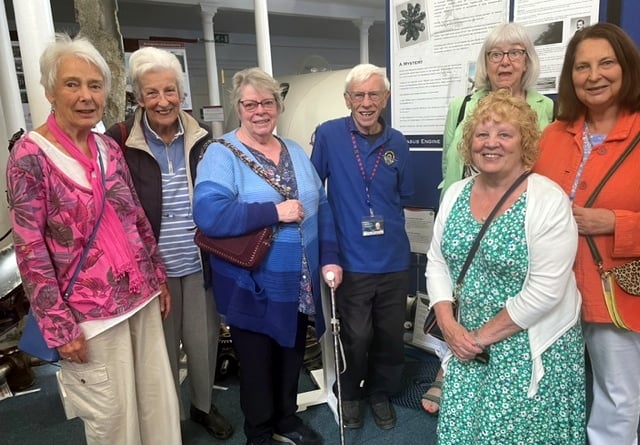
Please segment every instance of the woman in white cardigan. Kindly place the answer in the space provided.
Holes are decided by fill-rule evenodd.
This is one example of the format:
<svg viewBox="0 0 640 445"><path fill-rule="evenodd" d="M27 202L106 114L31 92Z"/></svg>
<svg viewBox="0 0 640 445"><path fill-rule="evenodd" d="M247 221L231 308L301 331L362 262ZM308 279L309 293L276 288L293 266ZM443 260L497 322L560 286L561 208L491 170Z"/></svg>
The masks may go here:
<svg viewBox="0 0 640 445"><path fill-rule="evenodd" d="M539 135L535 112L522 100L500 91L485 97L465 124L461 155L466 162L474 164L480 174L454 184L445 194L435 224L426 270L429 298L450 351L442 362L446 370L438 427L439 444L549 443L584 444L585 404L583 342L579 321L580 299L572 269L577 246L577 230L566 194L548 178L532 174L515 189L500 208L480 244L457 295L453 295L456 280L475 238L487 216L516 179L531 167L537 156ZM482 352L490 357L487 364L476 359ZM454 299L459 307L459 322L453 312Z"/></svg>

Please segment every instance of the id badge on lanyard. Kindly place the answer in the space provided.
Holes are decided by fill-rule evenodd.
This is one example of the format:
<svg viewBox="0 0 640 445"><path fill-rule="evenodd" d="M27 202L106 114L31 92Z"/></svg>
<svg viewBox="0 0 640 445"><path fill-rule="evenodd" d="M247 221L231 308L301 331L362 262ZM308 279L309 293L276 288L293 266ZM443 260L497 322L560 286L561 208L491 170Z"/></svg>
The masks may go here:
<svg viewBox="0 0 640 445"><path fill-rule="evenodd" d="M362 236L378 236L384 234L384 220L382 215L372 215L368 216L362 217Z"/></svg>
<svg viewBox="0 0 640 445"><path fill-rule="evenodd" d="M369 215L363 216L361 220L362 234L363 237L384 235L384 219L382 215L377 215L374 213L371 201L370 186L377 172L383 153L383 146L379 147L375 163L369 179L367 177L363 162L360 154L354 134L351 134L354 153L359 169L365 185L365 189L366 201L369 208Z"/></svg>

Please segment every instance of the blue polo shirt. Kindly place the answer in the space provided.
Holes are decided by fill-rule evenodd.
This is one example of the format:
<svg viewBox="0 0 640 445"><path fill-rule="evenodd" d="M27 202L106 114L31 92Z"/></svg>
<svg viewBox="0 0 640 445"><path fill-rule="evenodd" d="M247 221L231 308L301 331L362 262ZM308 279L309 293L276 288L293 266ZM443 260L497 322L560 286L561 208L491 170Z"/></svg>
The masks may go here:
<svg viewBox="0 0 640 445"><path fill-rule="evenodd" d="M398 131L383 124L383 130L373 142L359 132L351 116L324 122L316 128L311 159L322 181L326 181L329 201L336 225L340 263L345 271L360 273L387 273L408 270L410 258L409 240L406 233L403 205L414 192L414 184L409 165L409 148L405 137ZM363 236L362 219L370 215L370 207L374 214L384 218L384 235ZM369 185L370 206L367 199L366 183L354 150L354 142L359 154L367 181L375 173Z"/></svg>

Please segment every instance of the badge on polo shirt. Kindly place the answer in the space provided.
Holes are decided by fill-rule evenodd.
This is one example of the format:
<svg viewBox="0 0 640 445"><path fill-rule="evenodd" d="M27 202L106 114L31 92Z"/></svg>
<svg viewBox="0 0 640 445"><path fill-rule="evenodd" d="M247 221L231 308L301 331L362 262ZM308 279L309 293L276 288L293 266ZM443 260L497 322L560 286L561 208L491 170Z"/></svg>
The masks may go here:
<svg viewBox="0 0 640 445"><path fill-rule="evenodd" d="M396 159L395 153L391 150L389 150L384 153L384 161L386 164L386 165L390 166L395 163Z"/></svg>

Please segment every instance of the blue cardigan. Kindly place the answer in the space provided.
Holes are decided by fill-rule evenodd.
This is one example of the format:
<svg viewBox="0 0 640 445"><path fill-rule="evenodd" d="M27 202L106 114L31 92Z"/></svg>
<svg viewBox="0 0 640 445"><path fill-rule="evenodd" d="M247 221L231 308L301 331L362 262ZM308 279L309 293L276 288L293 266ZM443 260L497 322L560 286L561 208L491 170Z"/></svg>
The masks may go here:
<svg viewBox="0 0 640 445"><path fill-rule="evenodd" d="M315 320L317 336L321 336L325 328L320 291L320 265L338 264L338 249L332 215L321 181L303 149L292 140L283 139L292 160L298 188L298 199L303 203L305 218L301 224L282 224L267 257L257 270L250 271L211 256L212 283L218 311L226 317L227 324L268 335L284 347L293 347L296 333L302 253L304 247L312 276L312 288L316 311ZM285 199L222 144L210 144L197 169L193 205L195 223L207 236L222 237L241 235L269 225L277 226L278 218L275 205ZM235 130L222 136L253 160L258 162L248 149L237 138Z"/></svg>

